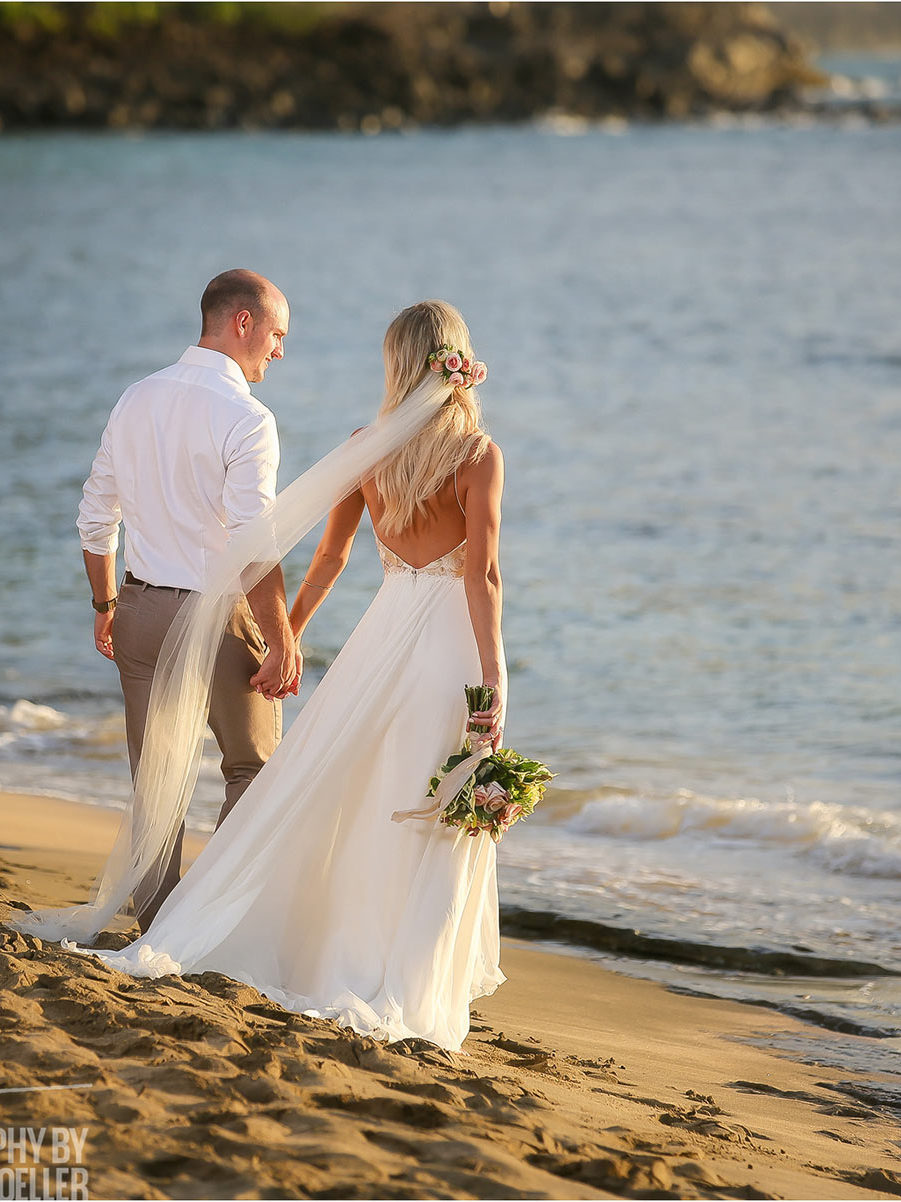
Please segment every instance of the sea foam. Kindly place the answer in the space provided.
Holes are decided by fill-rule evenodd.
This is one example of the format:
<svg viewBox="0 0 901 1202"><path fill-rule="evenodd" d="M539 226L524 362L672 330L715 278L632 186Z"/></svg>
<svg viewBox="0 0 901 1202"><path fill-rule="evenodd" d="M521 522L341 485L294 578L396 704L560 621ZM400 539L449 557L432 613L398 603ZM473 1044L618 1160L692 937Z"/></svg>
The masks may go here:
<svg viewBox="0 0 901 1202"><path fill-rule="evenodd" d="M19 699L10 706L0 706L0 730L46 731L59 728L67 724L68 719L65 714L46 705L36 704L24 699Z"/></svg>
<svg viewBox="0 0 901 1202"><path fill-rule="evenodd" d="M618 796L590 801L564 824L567 830L576 835L637 840L664 840L682 836L765 845L777 845L812 858L823 868L849 875L892 878L901 877L901 816L890 812L816 801L806 803L792 800L773 802L752 798L726 799L709 797L682 790L673 797L660 799L643 796Z"/></svg>

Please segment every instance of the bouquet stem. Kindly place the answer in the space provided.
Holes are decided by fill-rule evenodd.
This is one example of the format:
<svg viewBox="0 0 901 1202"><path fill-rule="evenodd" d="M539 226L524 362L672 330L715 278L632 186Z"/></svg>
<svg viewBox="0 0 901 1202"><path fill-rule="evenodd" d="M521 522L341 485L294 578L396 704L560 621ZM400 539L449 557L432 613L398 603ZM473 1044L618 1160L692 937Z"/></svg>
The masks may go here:
<svg viewBox="0 0 901 1202"><path fill-rule="evenodd" d="M492 686L482 684L475 686L465 686L465 692L469 714L483 712L489 708L492 702L495 690ZM469 726L470 733L488 733L491 727L484 725Z"/></svg>

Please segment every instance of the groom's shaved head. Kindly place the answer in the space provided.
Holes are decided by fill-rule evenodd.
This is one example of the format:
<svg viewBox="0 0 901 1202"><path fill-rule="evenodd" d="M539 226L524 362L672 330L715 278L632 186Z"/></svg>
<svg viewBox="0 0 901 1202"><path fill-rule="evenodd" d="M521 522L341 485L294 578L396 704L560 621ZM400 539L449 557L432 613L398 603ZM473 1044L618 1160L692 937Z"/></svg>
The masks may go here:
<svg viewBox="0 0 901 1202"><path fill-rule="evenodd" d="M286 304L285 298L278 288L262 275L246 269L232 269L219 274L209 282L201 299L202 335L216 335L235 314L247 310L257 323L281 304Z"/></svg>
<svg viewBox="0 0 901 1202"><path fill-rule="evenodd" d="M290 314L287 300L281 291L265 277L247 269L234 269L218 274L207 286L201 299L202 329L198 345L225 354L238 364L248 382L261 382L270 362L284 356L283 341L288 331Z"/></svg>

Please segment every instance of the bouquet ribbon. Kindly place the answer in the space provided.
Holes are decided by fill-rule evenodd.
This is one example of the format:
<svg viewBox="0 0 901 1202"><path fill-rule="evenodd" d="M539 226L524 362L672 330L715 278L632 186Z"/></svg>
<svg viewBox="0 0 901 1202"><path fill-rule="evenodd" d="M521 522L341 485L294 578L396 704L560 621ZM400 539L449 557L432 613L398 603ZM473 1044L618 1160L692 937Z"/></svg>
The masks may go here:
<svg viewBox="0 0 901 1202"><path fill-rule="evenodd" d="M436 791L432 804L424 808L404 811L395 811L392 815L392 821L400 823L409 819L429 820L437 817L456 795L476 769L481 761L489 757L494 751L489 737L466 759L462 761L443 777ZM470 734L471 743L480 736Z"/></svg>

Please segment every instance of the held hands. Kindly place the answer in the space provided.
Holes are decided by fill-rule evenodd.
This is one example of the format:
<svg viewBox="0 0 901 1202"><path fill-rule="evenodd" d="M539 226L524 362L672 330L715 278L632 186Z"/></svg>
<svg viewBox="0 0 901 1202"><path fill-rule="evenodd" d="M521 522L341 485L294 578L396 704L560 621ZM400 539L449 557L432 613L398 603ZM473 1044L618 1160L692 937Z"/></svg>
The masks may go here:
<svg viewBox="0 0 901 1202"><path fill-rule="evenodd" d="M505 699L502 694L499 684L489 681L484 683L494 689L491 704L487 710L472 713L468 723L468 728L479 726L486 726L490 728L487 732L469 731L472 743L491 740L492 751L497 751L501 744L505 715Z"/></svg>
<svg viewBox="0 0 901 1202"><path fill-rule="evenodd" d="M114 612L110 611L106 613L96 613L94 621L94 637L96 650L107 659L115 660L112 638L112 632Z"/></svg>
<svg viewBox="0 0 901 1202"><path fill-rule="evenodd" d="M290 640L281 648L273 647L268 653L256 674L250 678L250 685L268 701L284 699L288 694L298 695L303 667L303 660L299 645Z"/></svg>

